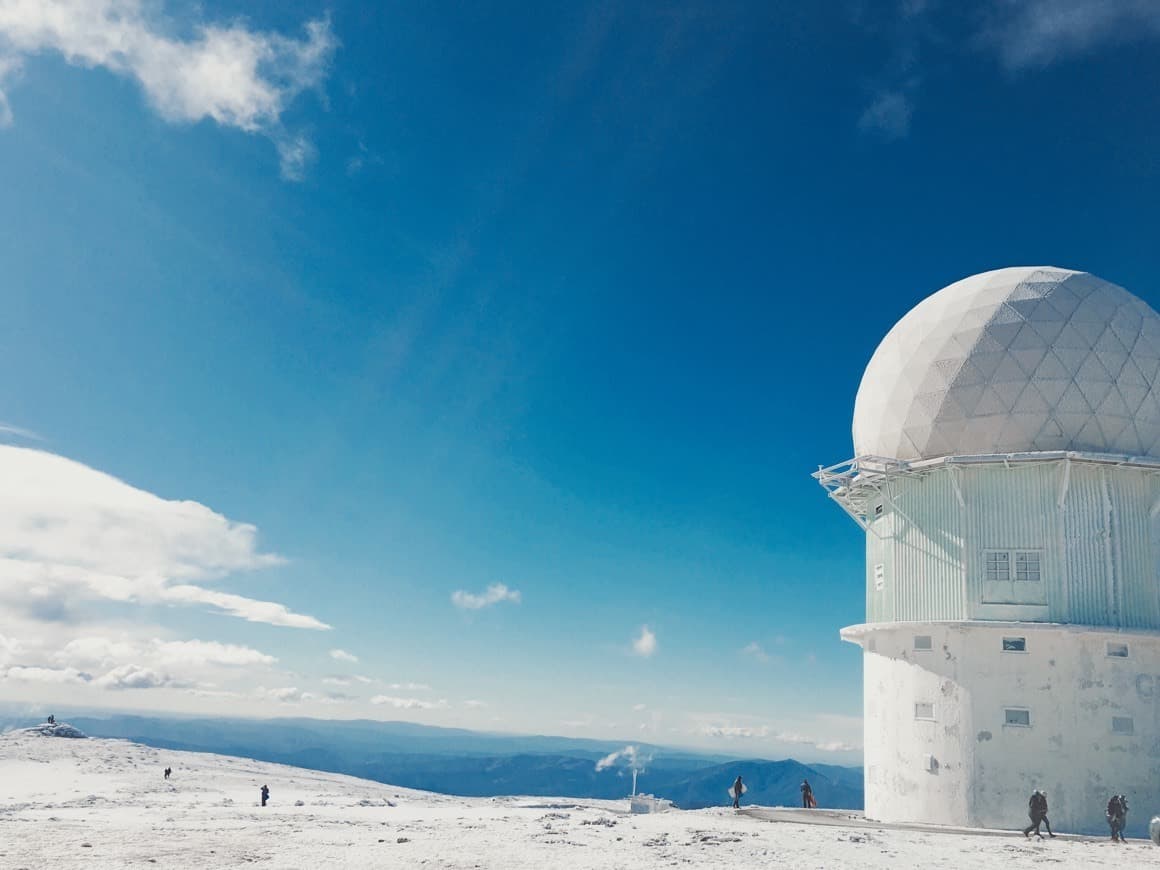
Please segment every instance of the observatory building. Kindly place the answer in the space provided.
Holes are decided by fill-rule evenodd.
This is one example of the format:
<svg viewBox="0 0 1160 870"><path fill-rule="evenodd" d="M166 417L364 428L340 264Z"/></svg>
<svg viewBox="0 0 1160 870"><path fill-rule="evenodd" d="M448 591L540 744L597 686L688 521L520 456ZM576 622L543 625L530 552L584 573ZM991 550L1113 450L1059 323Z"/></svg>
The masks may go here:
<svg viewBox="0 0 1160 870"><path fill-rule="evenodd" d="M854 459L815 473L820 483L866 532L866 623L842 629L841 637L863 647L866 815L872 819L1009 828L1024 823L1031 790L1047 792L1052 823L1065 831L1106 831L1104 808L1113 792L1128 795L1130 827L1141 827L1160 802L1160 315L1126 290L1086 273L1048 267L1002 269L962 279L922 301L898 322L879 345L864 373L854 405Z"/></svg>

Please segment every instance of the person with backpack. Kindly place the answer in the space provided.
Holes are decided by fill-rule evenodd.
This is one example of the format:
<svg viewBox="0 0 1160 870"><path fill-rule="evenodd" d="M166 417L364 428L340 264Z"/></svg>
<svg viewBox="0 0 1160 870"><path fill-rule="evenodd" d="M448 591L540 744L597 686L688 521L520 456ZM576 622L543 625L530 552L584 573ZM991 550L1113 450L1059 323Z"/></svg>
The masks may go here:
<svg viewBox="0 0 1160 870"><path fill-rule="evenodd" d="M1029 837L1033 829L1036 836L1043 839L1039 829L1041 824L1046 826L1049 836L1054 837L1047 815L1048 811L1048 805L1045 793L1039 790L1035 790L1029 799L1029 816L1032 824L1023 830L1024 836Z"/></svg>
<svg viewBox="0 0 1160 870"><path fill-rule="evenodd" d="M268 786L264 784L261 788L260 792L261 800L261 806L266 807L269 796L269 790Z"/></svg>
<svg viewBox="0 0 1160 870"><path fill-rule="evenodd" d="M1123 831L1126 824L1126 816L1128 809L1125 795L1113 795L1107 804L1106 815L1111 832L1111 840L1124 842Z"/></svg>
<svg viewBox="0 0 1160 870"><path fill-rule="evenodd" d="M739 775L733 784L730 790L733 796L733 803L732 805L734 809L739 809L739 803L741 795L745 792L745 787L742 781L742 777Z"/></svg>
<svg viewBox="0 0 1160 870"><path fill-rule="evenodd" d="M800 787L802 799L802 808L816 808L816 802L812 792L812 788L807 780L805 778Z"/></svg>

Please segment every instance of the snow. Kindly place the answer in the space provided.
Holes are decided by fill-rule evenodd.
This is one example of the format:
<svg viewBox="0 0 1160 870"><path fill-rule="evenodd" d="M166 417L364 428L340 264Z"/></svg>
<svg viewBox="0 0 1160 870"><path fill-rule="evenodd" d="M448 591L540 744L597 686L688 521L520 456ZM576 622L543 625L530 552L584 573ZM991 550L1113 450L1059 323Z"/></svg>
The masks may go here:
<svg viewBox="0 0 1160 870"><path fill-rule="evenodd" d="M1160 857L1149 841L1129 841L1125 846L1091 838L1028 841L1018 834L889 829L844 813L809 815L828 824L801 824L802 810L732 812L731 808L629 815L628 802L510 797L486 799L452 797L404 789L344 776L224 756L168 751L114 739L50 740L24 730L0 736L0 868L238 867L253 862L281 868L359 867L520 868L632 868L728 866L732 868L978 868L1032 868L1049 859L1057 869L1110 867ZM270 786L271 806L258 806L259 787ZM174 769L170 781L161 774L167 765Z"/></svg>

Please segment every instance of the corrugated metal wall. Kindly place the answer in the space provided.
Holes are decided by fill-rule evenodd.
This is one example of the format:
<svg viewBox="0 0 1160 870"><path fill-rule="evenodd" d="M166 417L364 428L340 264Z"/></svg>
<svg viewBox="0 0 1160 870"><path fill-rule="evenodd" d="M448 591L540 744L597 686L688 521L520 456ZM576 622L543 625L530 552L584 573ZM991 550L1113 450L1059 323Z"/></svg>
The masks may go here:
<svg viewBox="0 0 1160 870"><path fill-rule="evenodd" d="M887 482L882 494L883 511L867 533L867 620L872 622L975 619L1045 621L1120 627L1160 629L1160 523L1151 515L1160 495L1160 476L1143 469L1061 460L1041 463L946 465L928 474L896 477ZM994 584L985 585L985 549L1040 551L1042 587L1015 585L1021 598L1006 600L995 595ZM884 565L884 589L875 589L875 565Z"/></svg>

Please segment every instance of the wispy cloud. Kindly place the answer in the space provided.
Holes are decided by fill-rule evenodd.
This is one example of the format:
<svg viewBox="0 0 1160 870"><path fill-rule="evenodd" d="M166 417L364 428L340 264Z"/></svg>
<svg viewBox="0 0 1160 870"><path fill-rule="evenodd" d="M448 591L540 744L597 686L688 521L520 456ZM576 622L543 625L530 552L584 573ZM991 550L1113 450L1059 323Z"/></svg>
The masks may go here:
<svg viewBox="0 0 1160 870"><path fill-rule="evenodd" d="M642 657L650 657L655 654L657 647L657 639L655 634L648 625L642 625L639 634L634 640L632 644L632 649L635 654Z"/></svg>
<svg viewBox="0 0 1160 870"><path fill-rule="evenodd" d="M517 590L509 589L504 583L495 583L488 586L484 593L476 594L461 590L455 591L451 598L453 605L461 609L478 610L503 602L521 603L521 593Z"/></svg>
<svg viewBox="0 0 1160 870"><path fill-rule="evenodd" d="M352 663L358 663L360 658L342 649L331 649L329 655L333 660Z"/></svg>
<svg viewBox="0 0 1160 870"><path fill-rule="evenodd" d="M913 106L911 97L901 90L887 90L878 93L864 111L859 120L859 128L866 132L874 133L889 141L903 138L909 133Z"/></svg>
<svg viewBox="0 0 1160 870"><path fill-rule="evenodd" d="M771 657L760 644L755 641L749 643L741 650L742 654L762 663L767 663L771 661Z"/></svg>
<svg viewBox="0 0 1160 870"><path fill-rule="evenodd" d="M371 704L388 706L399 710L426 710L447 708L448 704L446 700L430 701L423 699L382 695L376 695L370 699Z"/></svg>
<svg viewBox="0 0 1160 870"><path fill-rule="evenodd" d="M982 54L1009 72L1041 68L1114 45L1160 39L1160 3L1151 0L985 0L967 7L923 0L897 0L893 15L861 16L861 22L871 31L886 34L892 45L891 59L878 77L879 81L857 123L861 131L893 142L908 136L918 103L925 56L937 51L942 64L958 55Z"/></svg>
<svg viewBox="0 0 1160 870"><path fill-rule="evenodd" d="M27 440L42 441L41 436L31 430L0 422L0 437L11 436ZM6 106L3 93L0 91L0 126L4 126L4 121ZM2 82L6 69L4 59L0 56L0 82Z"/></svg>
<svg viewBox="0 0 1160 870"><path fill-rule="evenodd" d="M485 701L473 699L463 701L463 706L470 709L479 709L487 706Z"/></svg>
<svg viewBox="0 0 1160 870"><path fill-rule="evenodd" d="M278 148L285 177L298 178L313 155L313 146L304 136L287 132L281 119L288 105L304 91L318 87L324 79L337 44L327 19L308 21L300 38L253 30L240 20L222 24L187 18L175 21L162 15L161 4L136 0L0 0L0 121L12 122L8 92L25 57L54 52L71 65L104 70L137 82L156 114L171 123L194 123L205 120L248 133L268 136Z"/></svg>
<svg viewBox="0 0 1160 870"><path fill-rule="evenodd" d="M44 618L67 618L67 609L87 600L125 604L176 604L201 606L250 621L297 628L324 629L330 627L312 616L296 613L279 603L257 600L192 583L280 564L281 557L259 551L255 526L234 522L195 502L166 500L76 462L43 451L0 444L0 539L0 605L13 611L44 614Z"/></svg>
<svg viewBox="0 0 1160 870"><path fill-rule="evenodd" d="M981 36L983 43L994 49L1005 66L1012 70L1046 66L1061 59L1093 51L1103 46L1160 37L1160 4L1152 0L1025 0L1019 3L996 3Z"/></svg>
<svg viewBox="0 0 1160 870"><path fill-rule="evenodd" d="M764 740L777 743L810 746L820 751L833 752L848 752L857 751L860 747L850 743L805 735L798 733L781 731L767 726L720 724L702 725L696 732L702 736L727 740Z"/></svg>

